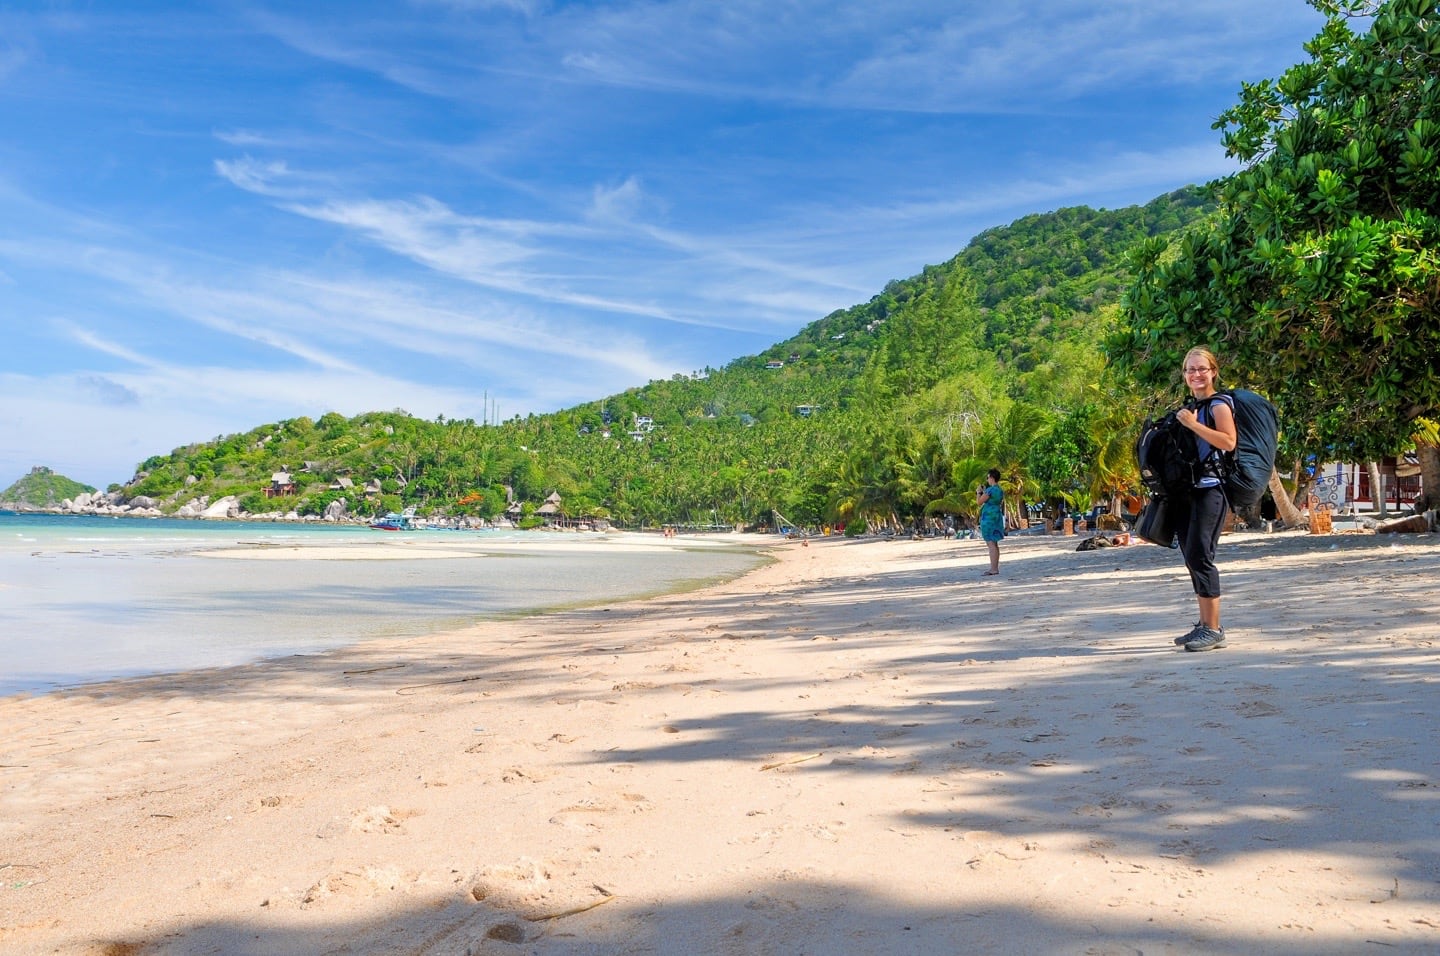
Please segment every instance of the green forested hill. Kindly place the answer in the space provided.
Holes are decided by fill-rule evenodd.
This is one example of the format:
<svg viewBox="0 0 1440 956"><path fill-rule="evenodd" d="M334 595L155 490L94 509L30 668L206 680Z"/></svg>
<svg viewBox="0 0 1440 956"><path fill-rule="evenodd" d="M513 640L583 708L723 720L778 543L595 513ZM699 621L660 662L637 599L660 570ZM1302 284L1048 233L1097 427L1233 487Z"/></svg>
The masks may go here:
<svg viewBox="0 0 1440 956"><path fill-rule="evenodd" d="M38 466L0 493L0 507L12 509L54 509L67 499L73 499L84 493L97 491L96 489L55 473L47 467Z"/></svg>
<svg viewBox="0 0 1440 956"><path fill-rule="evenodd" d="M1078 502L1125 487L1126 469L1106 463L1106 428L1126 400L1097 393L1103 363L1097 346L1112 324L1126 274L1126 251L1143 239L1185 227L1207 213L1203 191L1191 187L1136 207L1106 211L1080 207L1032 216L981 234L952 260L890 284L870 301L826 316L765 351L695 375L654 382L568 410L483 427L471 421L422 421L400 412L293 419L153 457L120 492L154 498L169 511L198 496L241 495L245 511L317 513L342 496L352 512L373 513L413 505L423 511L492 516L504 509L508 495L532 508L557 491L569 516L599 515L626 524L754 522L776 510L807 525L859 519L907 522L931 512L968 512L979 469L1000 466L1018 496ZM268 499L263 491L282 470L295 482L294 492Z"/></svg>

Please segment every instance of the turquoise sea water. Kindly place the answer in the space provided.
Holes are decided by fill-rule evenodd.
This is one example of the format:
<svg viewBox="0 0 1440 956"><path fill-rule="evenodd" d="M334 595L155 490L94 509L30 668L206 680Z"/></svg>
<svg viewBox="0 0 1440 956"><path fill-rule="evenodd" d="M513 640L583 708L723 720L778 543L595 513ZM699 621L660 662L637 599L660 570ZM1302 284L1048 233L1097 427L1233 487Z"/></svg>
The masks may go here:
<svg viewBox="0 0 1440 956"><path fill-rule="evenodd" d="M656 535L486 531L376 532L363 527L13 514L0 511L0 694L51 690L105 679L227 665L320 650L377 638L416 636L504 615L668 591L744 573L764 560L754 542L735 539L663 539Z"/></svg>

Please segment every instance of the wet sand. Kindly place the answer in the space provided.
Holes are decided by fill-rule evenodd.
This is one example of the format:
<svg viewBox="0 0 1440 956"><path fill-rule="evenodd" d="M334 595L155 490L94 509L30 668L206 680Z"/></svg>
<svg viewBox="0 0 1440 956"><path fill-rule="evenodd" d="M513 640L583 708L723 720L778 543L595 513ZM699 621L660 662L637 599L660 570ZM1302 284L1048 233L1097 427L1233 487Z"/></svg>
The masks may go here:
<svg viewBox="0 0 1440 956"><path fill-rule="evenodd" d="M1440 948L1440 634L1433 603L1440 575L1440 536L1228 535L1220 547L1229 647L1196 655L1171 644L1195 617L1179 555L1148 545L1075 552L1076 538L1007 538L999 578L985 578L981 542L826 540L777 547L778 562L706 591L558 613L240 667L110 683L0 703L0 952L28 954L371 954L1212 953L1433 952Z"/></svg>

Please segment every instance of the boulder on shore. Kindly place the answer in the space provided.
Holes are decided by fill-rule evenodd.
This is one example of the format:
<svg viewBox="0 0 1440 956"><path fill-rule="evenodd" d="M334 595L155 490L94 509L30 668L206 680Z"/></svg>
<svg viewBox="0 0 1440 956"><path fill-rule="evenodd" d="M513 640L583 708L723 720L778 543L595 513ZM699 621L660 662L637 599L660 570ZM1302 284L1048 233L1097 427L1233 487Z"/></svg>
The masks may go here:
<svg viewBox="0 0 1440 956"><path fill-rule="evenodd" d="M223 497L206 507L198 516L209 519L220 519L235 518L239 516L240 512L238 497L232 495Z"/></svg>
<svg viewBox="0 0 1440 956"><path fill-rule="evenodd" d="M208 497L203 497L192 499L181 506L175 513L175 517L184 518L195 518L201 516L208 502Z"/></svg>

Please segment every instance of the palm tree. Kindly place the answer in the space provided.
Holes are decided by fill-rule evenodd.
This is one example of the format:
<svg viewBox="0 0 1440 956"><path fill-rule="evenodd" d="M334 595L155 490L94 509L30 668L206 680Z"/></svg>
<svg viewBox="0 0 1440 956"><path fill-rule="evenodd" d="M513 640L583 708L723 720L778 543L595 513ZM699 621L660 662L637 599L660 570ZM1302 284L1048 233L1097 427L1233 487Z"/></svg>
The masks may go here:
<svg viewBox="0 0 1440 956"><path fill-rule="evenodd" d="M1017 524L1027 500L1040 492L1026 472L1024 462L1028 450L1037 435L1041 434L1049 424L1049 415L1040 407L1024 402L1014 402L997 420L981 442L981 457L988 457L1001 473L1001 484L1006 493L1007 509Z"/></svg>
<svg viewBox="0 0 1440 956"><path fill-rule="evenodd" d="M910 507L913 512L929 514L941 509L931 507L935 501L946 496L950 483L952 462L935 433L911 429L902 441L896 442L901 446L895 459L896 489L899 502Z"/></svg>
<svg viewBox="0 0 1440 956"><path fill-rule="evenodd" d="M955 462L951 469L949 485L942 496L930 502L926 509L927 513L950 513L974 520L978 518L979 504L975 491L984 484L990 465L982 459L970 457Z"/></svg>
<svg viewBox="0 0 1440 956"><path fill-rule="evenodd" d="M874 441L867 447L863 445L855 449L840 463L834 488L831 509L838 519L847 521L862 520L872 522L878 518L887 524L898 524L896 513L897 504L896 479L892 463L882 442Z"/></svg>
<svg viewBox="0 0 1440 956"><path fill-rule="evenodd" d="M1140 398L1136 395L1121 395L1110 389L1096 406L1100 410L1090 422L1089 437L1096 451L1089 473L1089 494L1093 500L1108 499L1111 514L1119 514L1121 510L1121 496L1134 493L1139 487L1138 467L1134 453L1134 443L1143 412Z"/></svg>

